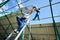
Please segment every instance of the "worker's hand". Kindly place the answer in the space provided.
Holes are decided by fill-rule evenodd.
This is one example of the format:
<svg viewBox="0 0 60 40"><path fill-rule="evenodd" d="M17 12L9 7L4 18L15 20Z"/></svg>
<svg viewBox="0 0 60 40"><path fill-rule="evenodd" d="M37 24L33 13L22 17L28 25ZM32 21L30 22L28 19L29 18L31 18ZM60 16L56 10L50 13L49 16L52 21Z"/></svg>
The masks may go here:
<svg viewBox="0 0 60 40"><path fill-rule="evenodd" d="M40 8L37 9L40 10Z"/></svg>

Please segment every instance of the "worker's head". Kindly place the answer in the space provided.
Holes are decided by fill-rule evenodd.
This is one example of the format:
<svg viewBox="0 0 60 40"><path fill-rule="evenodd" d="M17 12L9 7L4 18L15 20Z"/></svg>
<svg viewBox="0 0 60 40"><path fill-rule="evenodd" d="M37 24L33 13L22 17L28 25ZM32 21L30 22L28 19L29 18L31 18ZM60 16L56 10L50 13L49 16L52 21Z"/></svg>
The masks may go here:
<svg viewBox="0 0 60 40"><path fill-rule="evenodd" d="M33 6L33 9L36 10L37 9L36 6Z"/></svg>
<svg viewBox="0 0 60 40"><path fill-rule="evenodd" d="M33 8L36 8L36 6L33 6Z"/></svg>
<svg viewBox="0 0 60 40"><path fill-rule="evenodd" d="M34 9L36 9L36 6L33 6Z"/></svg>
<svg viewBox="0 0 60 40"><path fill-rule="evenodd" d="M35 6L33 6L33 9L35 10L39 10L41 9Z"/></svg>

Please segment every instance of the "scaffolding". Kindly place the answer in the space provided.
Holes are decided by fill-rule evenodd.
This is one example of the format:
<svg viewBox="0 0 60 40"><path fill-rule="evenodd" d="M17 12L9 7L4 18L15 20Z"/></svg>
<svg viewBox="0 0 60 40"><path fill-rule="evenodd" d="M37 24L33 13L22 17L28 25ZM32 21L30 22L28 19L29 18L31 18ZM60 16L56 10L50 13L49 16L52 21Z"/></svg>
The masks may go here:
<svg viewBox="0 0 60 40"><path fill-rule="evenodd" d="M60 17L60 15L56 16L53 16L53 12L52 7L53 5L60 4L60 2L58 2L51 4L51 2L53 1L49 0L49 5L48 5L41 7L40 8L40 9L50 6L51 14L52 16L51 17L43 18L39 19L42 20L52 18L54 31L55 32L55 36L56 40L60 40L60 35L56 24L54 18L56 17ZM4 18L0 18L1 21L2 19L6 18L8 24L2 24L2 22L0 22L0 25L4 31L4 33L3 31L4 37L2 40L6 38L5 37L6 37L10 34L6 31L10 28L12 29L12 31L15 29L12 24L14 23L10 22L13 20L10 21L9 17L11 17L7 15L6 14ZM17 5L14 6L6 10L5 11L2 7L3 12L7 11L17 6L19 7L19 9L21 12L20 8L21 9L19 5L25 3L29 1L30 0L27 0L19 4L18 5L18 1L16 0L17 4ZM4 5L8 3L9 1L10 0L6 1L6 2L1 4L0 8ZM29 39L30 40L31 40L31 38L30 37L32 37L32 39L33 40L33 38L30 31ZM16 13L18 14L14 16L14 17L18 15L22 15L20 14L24 15L22 13L22 11L21 14L18 13ZM7 25L7 27L5 29L3 25ZM27 26L28 30L30 29L28 28ZM3 37L3 35L0 36ZM31 32L31 27L30 30ZM2 6L2 4L3 4L3 5ZM15 21L15 23L16 23L16 22ZM31 35L32 36L30 36L30 35ZM44 40L44 39L43 38L43 40Z"/></svg>

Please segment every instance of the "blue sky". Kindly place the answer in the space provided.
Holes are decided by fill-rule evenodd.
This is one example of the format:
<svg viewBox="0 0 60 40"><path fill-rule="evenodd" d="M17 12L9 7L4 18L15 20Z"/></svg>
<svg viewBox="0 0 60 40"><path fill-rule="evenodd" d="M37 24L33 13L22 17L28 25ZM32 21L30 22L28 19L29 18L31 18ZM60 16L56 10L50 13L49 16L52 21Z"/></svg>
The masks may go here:
<svg viewBox="0 0 60 40"><path fill-rule="evenodd" d="M31 5L35 5L40 8L41 7L46 6L44 5L49 5L49 0L31 0L25 3L20 5L22 7L23 5L23 7ZM51 16L50 8L48 7L43 8L41 9L39 14L40 18L52 17ZM2 7L4 10L5 10L12 7L16 5L17 4L16 1L17 0L10 0L7 4ZM57 5L53 5L53 10L54 16L60 15L60 4L55 4ZM52 21L52 19L50 18L48 19L43 20L37 21L39 20L33 21L31 21L32 24L37 23L41 23L39 24L46 23L51 23ZM5 12L12 12L10 11L14 12L18 10L19 9L17 5L16 8L15 6L14 8L7 11ZM60 22L60 17L55 17L57 18L54 18L56 22ZM30 15L31 20L34 16L36 12L32 12L34 13ZM60 0L52 0L52 3L60 2ZM21 3L23 0L21 2L20 0L17 2ZM3 11L1 9L0 7L0 11ZM0 15L2 15L1 13ZM27 0L25 0L25 1L26 1ZM32 16L32 17L31 18L31 16Z"/></svg>

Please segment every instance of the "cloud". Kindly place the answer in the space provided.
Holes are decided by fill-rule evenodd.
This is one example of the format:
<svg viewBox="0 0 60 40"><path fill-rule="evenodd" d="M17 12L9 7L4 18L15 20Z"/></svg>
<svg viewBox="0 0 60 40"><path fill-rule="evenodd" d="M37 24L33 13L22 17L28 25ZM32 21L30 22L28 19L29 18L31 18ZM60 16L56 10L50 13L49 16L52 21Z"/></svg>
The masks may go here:
<svg viewBox="0 0 60 40"><path fill-rule="evenodd" d="M20 0L18 0L18 4L21 4L19 5L20 7L20 8L24 7L21 3L23 2Z"/></svg>
<svg viewBox="0 0 60 40"><path fill-rule="evenodd" d="M2 0L0 0L0 3L2 3Z"/></svg>
<svg viewBox="0 0 60 40"><path fill-rule="evenodd" d="M4 5L2 8L5 10L9 9L8 8L8 6Z"/></svg>
<svg viewBox="0 0 60 40"><path fill-rule="evenodd" d="M6 1L8 0L4 0Z"/></svg>
<svg viewBox="0 0 60 40"><path fill-rule="evenodd" d="M2 1L5 2L3 1L8 1L6 0L0 0L0 3L2 3Z"/></svg>
<svg viewBox="0 0 60 40"><path fill-rule="evenodd" d="M21 3L20 6L19 4L20 8L24 7Z"/></svg>
<svg viewBox="0 0 60 40"><path fill-rule="evenodd" d="M4 14L0 14L0 18L2 16L4 16Z"/></svg>
<svg viewBox="0 0 60 40"><path fill-rule="evenodd" d="M0 7L0 12L4 12L3 11Z"/></svg>
<svg viewBox="0 0 60 40"><path fill-rule="evenodd" d="M18 9L20 7L17 6L14 8Z"/></svg>
<svg viewBox="0 0 60 40"><path fill-rule="evenodd" d="M21 2L21 0L18 0L18 4L22 3Z"/></svg>
<svg viewBox="0 0 60 40"><path fill-rule="evenodd" d="M3 11L0 7L0 12L4 12ZM0 17L4 15L2 14L0 14Z"/></svg>

